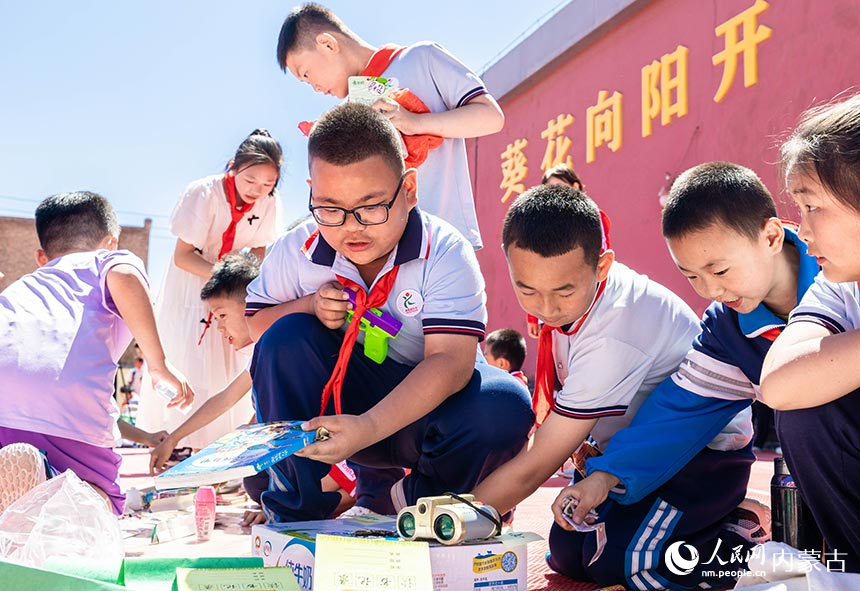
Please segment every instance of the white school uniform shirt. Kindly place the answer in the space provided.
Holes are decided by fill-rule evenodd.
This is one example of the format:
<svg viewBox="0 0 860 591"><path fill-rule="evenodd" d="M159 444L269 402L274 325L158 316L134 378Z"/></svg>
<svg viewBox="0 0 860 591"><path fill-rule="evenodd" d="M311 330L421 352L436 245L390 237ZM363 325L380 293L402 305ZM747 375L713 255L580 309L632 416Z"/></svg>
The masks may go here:
<svg viewBox="0 0 860 591"><path fill-rule="evenodd" d="M599 419L591 434L602 449L614 433L628 425L647 395L664 379L677 369L699 331L698 318L686 303L666 288L616 261L610 269L605 288L576 334L568 335L553 331L553 354L557 376L563 388L556 395L553 411L563 416L581 419Z"/></svg>
<svg viewBox="0 0 860 591"><path fill-rule="evenodd" d="M250 358L245 350L237 351L222 337L214 323L207 331L200 346L198 342L210 311L208 304L200 299L200 292L207 280L177 267L172 255L155 306L157 324L167 359L185 376L196 395L190 412L196 412L209 398L224 389L246 366ZM231 210L223 185L223 174L216 174L191 182L183 192L171 215L169 227L172 234L198 249L204 259L213 264L217 262L223 234L231 222ZM256 201L237 223L232 251L266 246L277 238L280 210L278 193ZM149 431L174 430L188 417L174 409L168 409L164 400L155 394L148 376L143 382L137 417L137 425ZM252 398L248 394L230 409L207 425L183 439L179 445L201 448L247 421L253 414Z"/></svg>
<svg viewBox="0 0 860 591"><path fill-rule="evenodd" d="M0 374L4 382L0 390L0 426L65 438L101 447L113 447L119 440L117 421L119 412L113 398L116 363L130 343L132 335L118 311L106 285L108 272L118 265L131 266L147 284L143 261L128 251L100 250L67 254L57 258L13 283L0 294Z"/></svg>
<svg viewBox="0 0 860 591"><path fill-rule="evenodd" d="M798 322L811 322L821 325L834 334L842 333L860 328L860 291L856 282L844 283L835 283L826 279L823 273L819 273L815 280L797 306L790 315L788 325Z"/></svg>
<svg viewBox="0 0 860 591"><path fill-rule="evenodd" d="M409 46L398 54L381 76L388 78L395 77L400 88L407 88L421 100L431 112L446 112L462 106L477 97L487 93L484 83L476 74L441 46L435 42L424 41ZM418 167L417 181L419 204L423 211L436 215L456 227L477 250L482 246L474 202L464 138L445 138L440 146L430 151L425 162Z"/></svg>
<svg viewBox="0 0 860 591"><path fill-rule="evenodd" d="M397 263L400 267L388 300L381 308L401 321L403 325L397 337L389 341L389 359L408 365L417 365L424 357L424 336L431 334L466 334L483 339L487 317L484 283L473 248L456 229L442 220L413 208L409 215L403 235L388 259L378 277L382 276ZM249 284L246 302L246 314L251 315L264 308L297 299L316 292L323 284L337 280L336 274L348 278L367 290L373 287L365 284L355 266L344 256L333 249L315 229L314 221L309 221L289 232L277 241L264 261L259 276ZM359 342L363 342L363 334L359 333Z"/></svg>

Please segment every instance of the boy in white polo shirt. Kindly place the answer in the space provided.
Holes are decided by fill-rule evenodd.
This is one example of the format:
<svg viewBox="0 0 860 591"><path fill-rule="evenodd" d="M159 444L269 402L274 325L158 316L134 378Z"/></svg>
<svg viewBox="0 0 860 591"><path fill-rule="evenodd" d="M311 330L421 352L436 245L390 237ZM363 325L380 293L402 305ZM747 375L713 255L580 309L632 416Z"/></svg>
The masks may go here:
<svg viewBox="0 0 860 591"><path fill-rule="evenodd" d="M522 309L543 321L539 340L534 402L539 426L528 446L474 489L476 498L505 512L541 486L590 435L599 450L631 420L643 401L662 380L676 370L698 331L696 315L681 299L667 289L614 260L614 251L602 247L604 233L598 208L587 196L566 186L540 185L521 195L509 209L504 222L502 238L513 286ZM621 541L606 532L582 537L584 563L600 558L605 544L613 548ZM618 554L606 551L607 558L616 566ZM597 580L583 572L581 579ZM554 393L556 378L562 389ZM619 582L596 580L604 585Z"/></svg>
<svg viewBox="0 0 860 591"><path fill-rule="evenodd" d="M120 439L117 423L119 411L113 398L116 363L133 337L138 341L154 383L164 381L179 393L168 406L189 405L194 395L182 376L167 363L157 331L143 262L129 251L117 250L119 228L113 208L103 196L85 191L50 196L36 208L35 221L40 247L35 256L40 267L0 292L0 373L4 380L0 398L0 510L54 471L70 469L109 501L114 513L122 514L125 497L117 481L121 457L112 449ZM38 450L46 454L48 472Z"/></svg>
<svg viewBox="0 0 860 591"><path fill-rule="evenodd" d="M476 74L437 43L424 41L405 47L389 44L379 48L370 45L351 30L330 10L315 3L305 3L293 9L282 24L276 55L281 68L320 92L344 98L348 95L349 76L383 77L395 80L398 88L396 100L379 100L373 106L385 114L401 133L407 149L406 167L416 167L422 202L422 210L438 216L458 229L476 249L481 248L481 240L473 198L464 138L479 137L500 131L505 123L502 110Z"/></svg>
<svg viewBox="0 0 860 591"><path fill-rule="evenodd" d="M252 334L266 330L256 345L251 371L260 420L309 419L307 429L324 426L332 435L279 464L270 472L271 486L261 497L269 520L288 521L329 518L340 500L339 495L320 491L320 480L334 463L349 457L358 468L357 506L388 514L427 495L469 490L491 471L515 455L524 444L533 419L525 386L506 372L476 361L478 342L483 338L486 318L484 284L472 247L453 227L417 209L415 170L405 170L399 136L391 122L370 107L347 103L326 113L309 134L310 206L318 229L309 236L307 225L287 233L273 247L257 279L249 285L246 307ZM356 320L368 308L378 308L403 324L396 338L390 340L387 356L380 364L366 356ZM410 474L385 488L374 482L382 470L411 468ZM347 289L355 294L356 306L349 305ZM355 319L345 326L346 314L351 308ZM491 407L494 421L485 420Z"/></svg>

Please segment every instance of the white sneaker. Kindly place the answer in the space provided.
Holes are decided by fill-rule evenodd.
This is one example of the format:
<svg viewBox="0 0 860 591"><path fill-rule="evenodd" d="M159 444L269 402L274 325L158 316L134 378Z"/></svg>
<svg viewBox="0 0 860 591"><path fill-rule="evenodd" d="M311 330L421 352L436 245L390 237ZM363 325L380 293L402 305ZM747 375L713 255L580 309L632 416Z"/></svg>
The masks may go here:
<svg viewBox="0 0 860 591"><path fill-rule="evenodd" d="M749 542L756 544L761 544L771 540L771 511L769 507L754 499L746 498L731 513L722 527L739 535Z"/></svg>
<svg viewBox="0 0 860 591"><path fill-rule="evenodd" d="M31 489L47 479L46 472L45 460L40 451L32 445L24 443L13 443L0 449L0 513Z"/></svg>
<svg viewBox="0 0 860 591"><path fill-rule="evenodd" d="M557 472L557 476L572 479L576 473L576 469L572 459L568 458L560 468Z"/></svg>
<svg viewBox="0 0 860 591"><path fill-rule="evenodd" d="M381 516L381 515L365 507L359 506L353 506L336 517L336 519L346 519L367 516Z"/></svg>

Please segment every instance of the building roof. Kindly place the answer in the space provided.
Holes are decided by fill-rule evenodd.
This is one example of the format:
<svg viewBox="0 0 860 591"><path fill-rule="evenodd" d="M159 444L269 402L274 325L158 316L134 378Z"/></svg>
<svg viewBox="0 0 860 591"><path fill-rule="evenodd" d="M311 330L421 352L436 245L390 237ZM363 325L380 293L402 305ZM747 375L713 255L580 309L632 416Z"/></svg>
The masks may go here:
<svg viewBox="0 0 860 591"><path fill-rule="evenodd" d="M569 55L576 52L651 2L651 0L571 0L518 44L484 69L481 76L485 84L496 99L502 102L511 98L544 76Z"/></svg>

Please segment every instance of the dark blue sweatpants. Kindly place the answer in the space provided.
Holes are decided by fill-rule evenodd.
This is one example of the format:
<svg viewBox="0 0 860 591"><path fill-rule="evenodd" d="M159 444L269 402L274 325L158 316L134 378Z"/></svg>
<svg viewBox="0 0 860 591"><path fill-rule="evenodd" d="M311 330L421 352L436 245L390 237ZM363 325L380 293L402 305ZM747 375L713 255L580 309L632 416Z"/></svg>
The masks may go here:
<svg viewBox="0 0 860 591"><path fill-rule="evenodd" d="M403 467L412 471L403 481L403 492L409 505L424 496L453 492L469 492L496 468L517 454L525 443L534 418L527 389L521 382L500 369L479 363L469 383L424 417L351 457L351 465L357 465L357 505L385 514L395 512L389 494L392 484L403 476ZM258 418L262 421L309 419L319 414L322 389L332 373L342 340L342 333L327 329L311 314L291 314L280 319L266 331L256 346L251 368ZM268 518L279 522L330 518L340 499L339 493L322 493L319 480L329 472L329 464L293 456L279 463L270 471L271 485L261 496ZM345 414L359 415L378 403L411 372L412 367L387 359L379 365L366 357L357 343L349 362L342 392L342 407ZM333 414L333 400L325 414Z"/></svg>
<svg viewBox="0 0 860 591"><path fill-rule="evenodd" d="M846 572L860 572L860 389L829 403L815 408L776 412L776 421L778 436L790 471L803 497L827 542L827 560L831 560L832 570L841 570L843 565Z"/></svg>
<svg viewBox="0 0 860 591"><path fill-rule="evenodd" d="M602 586L623 584L630 589L700 589L702 581L717 587L733 586L734 579L726 577L720 579L703 576L703 571L741 571L746 565L730 558L736 546L743 545L742 557L750 546L737 535L722 529L722 523L728 515L745 498L753 457L750 444L742 450L729 452L705 449L696 456L677 474L656 491L636 503L624 505L610 499L597 508L600 520L605 523L605 545L599 558L591 563L598 548L599 537L597 532L569 532L553 524L549 539L549 566L560 573L580 581L592 581ZM676 542L692 546L698 553L699 561L689 574L672 573L667 567L665 559L666 550ZM693 554L688 547L679 554L684 559L690 560Z"/></svg>

